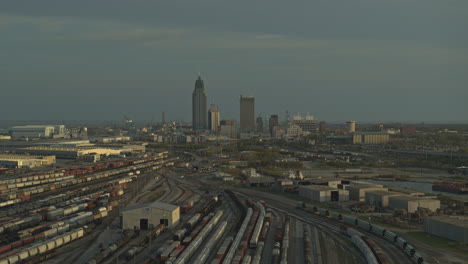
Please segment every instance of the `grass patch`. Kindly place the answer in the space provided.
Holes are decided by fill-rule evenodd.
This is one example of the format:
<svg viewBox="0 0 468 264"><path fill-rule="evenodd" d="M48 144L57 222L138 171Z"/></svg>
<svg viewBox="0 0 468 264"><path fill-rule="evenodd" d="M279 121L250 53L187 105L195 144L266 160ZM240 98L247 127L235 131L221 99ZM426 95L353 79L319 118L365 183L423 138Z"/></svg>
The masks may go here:
<svg viewBox="0 0 468 264"><path fill-rule="evenodd" d="M446 249L455 252L466 255L468 256L468 251L465 246L463 250L460 245L460 243L444 238L428 234L429 233L421 232L408 232L408 235L424 243L434 247Z"/></svg>

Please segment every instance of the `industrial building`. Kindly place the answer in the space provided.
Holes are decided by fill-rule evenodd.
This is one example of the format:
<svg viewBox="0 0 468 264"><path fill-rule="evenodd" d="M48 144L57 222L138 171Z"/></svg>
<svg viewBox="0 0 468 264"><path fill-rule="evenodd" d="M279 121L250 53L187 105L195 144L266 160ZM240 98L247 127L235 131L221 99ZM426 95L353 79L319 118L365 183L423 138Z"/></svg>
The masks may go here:
<svg viewBox="0 0 468 264"><path fill-rule="evenodd" d="M401 193L390 192L386 191L376 190L378 191L366 191L365 194L365 201L370 204L377 208L385 208L389 206L389 198L393 196L401 196Z"/></svg>
<svg viewBox="0 0 468 264"><path fill-rule="evenodd" d="M393 196L389 197L389 208L396 209L405 209L408 213L413 213L417 211L419 207L428 209L432 211L435 211L440 208L440 200L434 199L430 199L412 196L406 195L401 195L399 196Z"/></svg>
<svg viewBox="0 0 468 264"><path fill-rule="evenodd" d="M122 149L98 148L95 147L91 148L76 148L54 147L28 147L26 148L19 149L16 151L20 152L38 155L53 155L61 159L76 159L80 156L90 154L96 154L108 156L111 155L121 155Z"/></svg>
<svg viewBox="0 0 468 264"><path fill-rule="evenodd" d="M249 177L247 181L250 187L271 187L275 182L275 178L270 176L263 176L259 175L261 176Z"/></svg>
<svg viewBox="0 0 468 264"><path fill-rule="evenodd" d="M468 243L468 216L432 216L424 219L424 231L427 233L455 241L461 242Z"/></svg>
<svg viewBox="0 0 468 264"><path fill-rule="evenodd" d="M131 229L135 229L146 230L151 229L155 227L160 224L164 224L170 228L178 224L180 217L180 212L178 206L160 202L153 202L138 205L126 208L121 211L121 217L122 229L126 230Z"/></svg>
<svg viewBox="0 0 468 264"><path fill-rule="evenodd" d="M56 156L35 156L27 155L5 154L0 154L0 167L11 168L31 168L45 166L49 166L56 163Z"/></svg>
<svg viewBox="0 0 468 264"><path fill-rule="evenodd" d="M389 142L389 134L385 132L354 132L352 136L352 140L353 144L385 144Z"/></svg>
<svg viewBox="0 0 468 264"><path fill-rule="evenodd" d="M336 189L328 186L316 185L307 185L305 186L299 186L299 196L308 199L315 201L322 202L349 201L349 192L346 190Z"/></svg>
<svg viewBox="0 0 468 264"><path fill-rule="evenodd" d="M16 126L11 128L11 133L13 138L51 138L53 135L55 130L54 126L42 125L29 125L25 126Z"/></svg>
<svg viewBox="0 0 468 264"><path fill-rule="evenodd" d="M349 192L349 198L352 200L361 201L365 201L366 193L366 192L375 191L388 191L388 189L383 187L382 185L372 184L358 184L356 185L352 185L346 186L346 188Z"/></svg>

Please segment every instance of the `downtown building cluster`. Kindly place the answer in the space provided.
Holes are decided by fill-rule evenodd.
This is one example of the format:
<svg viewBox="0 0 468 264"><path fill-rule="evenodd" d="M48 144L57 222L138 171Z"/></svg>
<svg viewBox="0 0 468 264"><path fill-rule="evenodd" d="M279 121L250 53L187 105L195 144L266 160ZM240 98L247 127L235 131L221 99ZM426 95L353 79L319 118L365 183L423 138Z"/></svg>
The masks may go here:
<svg viewBox="0 0 468 264"><path fill-rule="evenodd" d="M204 83L200 75L195 83L195 87L192 96L192 129L195 131L207 131L231 138L249 138L258 136L279 138L304 136L319 133L319 127L314 117L308 114L304 117L298 114L294 116L292 120L287 117L286 121L280 122L278 115L271 115L268 119L260 116L255 117L255 96L245 96L241 95L239 99L239 125L235 119L221 120L220 109L218 105L212 104L208 111L207 94ZM326 125L323 121L320 126L326 131Z"/></svg>

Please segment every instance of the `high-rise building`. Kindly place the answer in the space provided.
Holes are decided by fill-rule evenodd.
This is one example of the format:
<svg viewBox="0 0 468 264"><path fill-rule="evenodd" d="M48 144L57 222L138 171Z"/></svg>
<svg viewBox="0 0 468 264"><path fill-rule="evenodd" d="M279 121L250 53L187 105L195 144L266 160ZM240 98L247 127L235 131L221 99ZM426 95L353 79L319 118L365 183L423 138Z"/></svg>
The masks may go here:
<svg viewBox="0 0 468 264"><path fill-rule="evenodd" d="M327 132L327 125L325 121L321 121L319 124L319 132L322 134L326 134Z"/></svg>
<svg viewBox="0 0 468 264"><path fill-rule="evenodd" d="M354 121L347 121L346 124L347 129L349 133L355 132L356 128L356 122Z"/></svg>
<svg viewBox="0 0 468 264"><path fill-rule="evenodd" d="M278 124L279 126L279 116L277 115L271 115L269 119L269 128L270 134L274 135L273 134L273 127L277 126Z"/></svg>
<svg viewBox="0 0 468 264"><path fill-rule="evenodd" d="M223 135L234 138L237 137L236 125L236 121L234 120L222 120L220 123L220 134Z"/></svg>
<svg viewBox="0 0 468 264"><path fill-rule="evenodd" d="M207 129L207 96L204 87L204 82L199 75L195 83L195 88L193 92L192 99L192 125L194 130L202 130Z"/></svg>
<svg viewBox="0 0 468 264"><path fill-rule="evenodd" d="M256 123L256 128L257 132L258 132L262 133L263 131L264 124L263 123L263 118L259 116L258 118L257 116Z"/></svg>
<svg viewBox="0 0 468 264"><path fill-rule="evenodd" d="M302 130L302 132L306 132L310 134L315 134L317 131L317 124L315 119L313 115L308 114L304 117L298 114L293 117L292 124L299 126Z"/></svg>
<svg viewBox="0 0 468 264"><path fill-rule="evenodd" d="M220 124L220 114L218 106L214 104L211 104L210 109L208 112L208 120L209 130L216 132L220 131L219 130Z"/></svg>
<svg viewBox="0 0 468 264"><path fill-rule="evenodd" d="M253 96L243 97L241 94L240 99L240 128L241 132L251 132L255 131L256 126L255 121L255 100Z"/></svg>

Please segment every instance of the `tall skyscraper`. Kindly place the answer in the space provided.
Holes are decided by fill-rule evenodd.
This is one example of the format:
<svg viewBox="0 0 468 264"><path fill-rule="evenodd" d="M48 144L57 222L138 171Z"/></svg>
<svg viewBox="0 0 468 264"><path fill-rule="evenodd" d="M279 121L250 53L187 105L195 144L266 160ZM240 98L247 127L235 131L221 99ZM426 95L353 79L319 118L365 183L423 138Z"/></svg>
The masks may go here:
<svg viewBox="0 0 468 264"><path fill-rule="evenodd" d="M255 100L253 96L243 97L241 94L240 99L240 128L241 132L250 132L255 131L256 126L255 121Z"/></svg>
<svg viewBox="0 0 468 264"><path fill-rule="evenodd" d="M207 129L207 96L204 87L204 83L199 74L199 76L195 83L195 88L193 92L192 99L192 121L194 130L202 130Z"/></svg>
<svg viewBox="0 0 468 264"><path fill-rule="evenodd" d="M257 132L258 132L262 133L263 131L263 127L264 127L263 123L263 119L260 115L258 118L257 116L256 123L257 128L256 126Z"/></svg>
<svg viewBox="0 0 468 264"><path fill-rule="evenodd" d="M270 134L273 134L273 129L274 127L279 125L279 116L277 115L271 115L269 119L269 128Z"/></svg>
<svg viewBox="0 0 468 264"><path fill-rule="evenodd" d="M208 112L208 120L209 130L216 132L219 132L220 122L220 114L218 106L214 104L211 104L210 109Z"/></svg>
<svg viewBox="0 0 468 264"><path fill-rule="evenodd" d="M319 130L321 134L323 134L327 133L327 125L326 121L321 121L319 124Z"/></svg>
<svg viewBox="0 0 468 264"><path fill-rule="evenodd" d="M313 134L317 132L317 124L315 119L313 115L308 114L304 117L302 117L302 116L298 114L293 117L292 124L298 125L302 130L304 132Z"/></svg>

